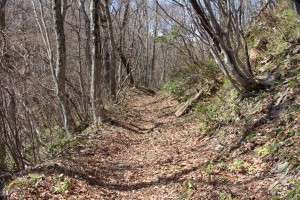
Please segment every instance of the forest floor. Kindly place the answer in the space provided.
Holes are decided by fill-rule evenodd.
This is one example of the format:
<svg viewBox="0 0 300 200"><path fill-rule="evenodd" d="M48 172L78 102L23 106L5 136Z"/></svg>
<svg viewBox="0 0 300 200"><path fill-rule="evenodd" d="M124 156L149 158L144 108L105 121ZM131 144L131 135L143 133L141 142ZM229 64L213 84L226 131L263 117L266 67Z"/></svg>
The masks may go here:
<svg viewBox="0 0 300 200"><path fill-rule="evenodd" d="M300 50L299 25L295 23L296 19L292 11L288 13L286 8L274 9L275 22L268 25L274 18L271 14L263 15L248 38L253 47L250 56L255 65L254 72L260 75L274 75L274 79L269 87L243 100L239 100L236 93L224 79L220 78L220 85L206 93L189 113L180 118L174 117L180 103L168 94L159 94L152 96L136 88L128 89L121 104L110 106L108 115L112 119L105 124L92 125L63 146L51 159L17 174L13 178L6 186L4 193L11 199L55 199L109 200L114 199L135 200L139 199L152 200L176 200L193 199L197 200L270 199L300 199ZM259 44L267 38L270 44L261 49ZM188 75L184 75L184 79L176 82L187 82ZM53 156L53 152L47 152L43 157ZM194 89L204 87L192 85ZM278 28L271 26L276 23ZM288 41L289 37L294 38Z"/></svg>
<svg viewBox="0 0 300 200"><path fill-rule="evenodd" d="M199 119L193 114L189 114L181 118L176 118L174 114L178 106L178 102L166 94L151 96L137 89L130 89L122 105L120 105L110 113L111 121L104 124L91 126L78 136L72 148L64 150L58 157L29 170L11 183L7 191L11 199L153 199L265 199L271 196L272 185L276 186L286 166L284 162L280 162L274 158L264 154L264 152L257 153L257 148L263 145L258 142L243 144L243 148L238 148L229 152L229 147L237 143L241 134L233 128L227 132L215 134L202 134L198 127ZM290 183L284 183L278 194L290 188ZM298 117L296 123L300 122Z"/></svg>

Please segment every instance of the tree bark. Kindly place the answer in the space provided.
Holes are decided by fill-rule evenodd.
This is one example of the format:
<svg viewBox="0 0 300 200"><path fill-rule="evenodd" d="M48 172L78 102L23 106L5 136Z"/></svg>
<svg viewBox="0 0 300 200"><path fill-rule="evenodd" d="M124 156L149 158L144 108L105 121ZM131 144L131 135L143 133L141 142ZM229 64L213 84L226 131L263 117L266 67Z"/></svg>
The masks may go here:
<svg viewBox="0 0 300 200"><path fill-rule="evenodd" d="M295 11L299 22L300 22L300 0L293 0L293 4L294 8Z"/></svg>
<svg viewBox="0 0 300 200"><path fill-rule="evenodd" d="M129 82L130 86L134 86L134 79L131 70L130 62L127 59L124 53L124 48L125 30L126 26L128 22L129 9L130 1L131 0L128 0L125 6L125 8L122 23L121 27L120 44L119 48L117 48L117 50L118 52L122 63L125 68L127 75L128 77L129 75ZM121 74L120 75L121 77Z"/></svg>
<svg viewBox="0 0 300 200"><path fill-rule="evenodd" d="M0 0L0 30L4 30L5 28L5 8L7 1L8 0Z"/></svg>
<svg viewBox="0 0 300 200"><path fill-rule="evenodd" d="M248 49L243 33L242 26L242 19L238 16L241 16L242 4L235 5L231 2L224 4L220 0L216 2L217 6L213 2L206 0L200 3L196 0L189 0L200 22L200 23L195 25L201 26L202 34L207 36L207 42L210 43L210 48L213 55L218 64L219 64L222 71L232 83L239 93L250 92L254 90L260 89L264 86L258 81L254 79L249 60ZM213 6L215 6L218 11L213 11ZM216 18L220 17L225 19L221 21ZM240 57L245 57L244 63ZM221 16L216 16L216 13L220 13ZM233 7L238 5L239 9Z"/></svg>
<svg viewBox="0 0 300 200"><path fill-rule="evenodd" d="M92 56L91 79L91 88L90 92L92 108L94 122L102 122L106 119L106 115L103 104L101 95L103 88L102 89L103 75L103 68L101 60L101 51L100 28L99 22L100 14L100 4L99 0L92 0L91 3L91 22L92 44Z"/></svg>
<svg viewBox="0 0 300 200"><path fill-rule="evenodd" d="M4 134L3 132L0 136L0 172L6 170L7 167L6 162L6 148L4 140ZM0 0L0 31L3 31L5 28L5 12L6 0Z"/></svg>
<svg viewBox="0 0 300 200"><path fill-rule="evenodd" d="M157 35L158 29L157 25L158 27L158 1L156 0L155 3L155 11L154 28L154 35L152 49L152 57L150 69L150 79L149 83L153 84L154 74L155 67L156 55L156 40L155 42Z"/></svg>
<svg viewBox="0 0 300 200"><path fill-rule="evenodd" d="M1 171L5 171L7 169L6 160L6 146L4 141L4 137L3 132L0 137L0 174L1 172Z"/></svg>
<svg viewBox="0 0 300 200"><path fill-rule="evenodd" d="M85 29L85 64L87 68L90 72L91 66L91 54L90 50L91 38L91 32L90 34L91 29L90 20L88 15L86 11L85 4L85 0L80 0L79 3L79 8L82 14L83 14ZM83 81L83 77L81 77L82 81L81 79L82 87L81 85L83 96L82 98L83 102L83 111L84 109L86 120L88 117L88 95L85 89L84 88ZM80 35L78 35L78 36L79 46L80 44ZM80 72L80 76L82 76L82 72ZM79 48L79 52L80 54L80 50ZM81 61L81 57L80 55L80 59Z"/></svg>
<svg viewBox="0 0 300 200"><path fill-rule="evenodd" d="M121 61L125 68L127 75L128 77L129 75L129 82L130 86L133 86L134 85L134 81L133 76L131 70L130 64L129 62L122 51L119 48L118 50Z"/></svg>
<svg viewBox="0 0 300 200"><path fill-rule="evenodd" d="M111 66L109 44L108 28L108 24L107 19L105 12L105 8L103 4L101 4L100 7L102 8L100 13L100 23L102 30L103 34L102 36L103 40L102 45L103 61L102 62L104 66L104 79L106 87L110 94L110 76L111 78L110 72Z"/></svg>
<svg viewBox="0 0 300 200"><path fill-rule="evenodd" d="M73 132L75 127L75 124L71 116L71 113L68 104L68 99L66 91L66 57L67 59L66 52L65 36L64 29L64 23L62 9L62 1L60 0L53 0L53 9L53 14L55 26L57 55L56 68L54 76L56 88L56 94L58 98L60 104L61 110L63 117L63 126L66 132L69 134Z"/></svg>
<svg viewBox="0 0 300 200"><path fill-rule="evenodd" d="M148 0L143 0L143 4L144 14L145 19L144 19L146 23L145 32L146 41L145 48L146 53L144 57L145 60L143 61L144 71L144 82L145 86L149 87L149 72L150 68L149 57L150 59L149 52L150 43L149 36L149 21L148 4Z"/></svg>
<svg viewBox="0 0 300 200"><path fill-rule="evenodd" d="M110 41L111 47L110 64L111 64L110 71L110 94L114 102L116 99L116 48L114 34L112 23L111 16L109 9L109 4L108 0L104 0L105 13L106 15L107 20L108 30Z"/></svg>

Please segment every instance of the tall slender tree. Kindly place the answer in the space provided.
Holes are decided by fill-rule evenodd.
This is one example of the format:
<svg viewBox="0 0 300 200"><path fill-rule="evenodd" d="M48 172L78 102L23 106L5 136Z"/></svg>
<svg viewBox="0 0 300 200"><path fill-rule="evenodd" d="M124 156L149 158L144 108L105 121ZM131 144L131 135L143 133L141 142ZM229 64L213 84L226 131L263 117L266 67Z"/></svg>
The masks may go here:
<svg viewBox="0 0 300 200"><path fill-rule="evenodd" d="M109 8L109 4L108 0L104 0L104 4L106 17L108 26L108 30L110 41L111 48L110 63L111 64L110 71L110 94L112 98L112 100L116 101L116 49L114 32L112 22L111 16Z"/></svg>
<svg viewBox="0 0 300 200"><path fill-rule="evenodd" d="M6 149L4 139L4 133L1 133L0 131L0 171L6 169ZM0 0L0 31L3 31L5 28L5 12L6 0Z"/></svg>
<svg viewBox="0 0 300 200"><path fill-rule="evenodd" d="M90 69L91 67L91 51L90 47L91 41L91 24L90 19L85 6L85 0L79 0L79 9L80 11L83 15L84 21L85 39L84 49L85 51L85 65L87 69ZM83 102L83 107L86 113L85 114L86 119L88 116L88 94L86 94L86 90L84 86L80 86L82 87L83 98L82 96ZM78 36L78 40L80 40L80 33ZM83 80L81 82L83 85ZM80 59L81 61L81 57L80 55ZM82 77L82 73L80 73L81 75ZM79 51L80 53L80 48Z"/></svg>
<svg viewBox="0 0 300 200"><path fill-rule="evenodd" d="M150 77L150 81L148 82L153 83L154 75L155 64L156 58L156 38L158 34L158 6L159 8L158 4L158 0L155 0L154 5L155 9L154 16L155 14L154 19L154 25L153 29L154 35L153 33L154 37L154 38L152 46L152 56L150 70L151 68L149 76Z"/></svg>
<svg viewBox="0 0 300 200"><path fill-rule="evenodd" d="M92 44L92 55L91 78L91 84L90 95L94 122L103 122L106 118L106 114L104 108L102 99L103 89L103 67L101 57L102 57L101 52L100 28L99 22L100 14L100 1L98 0L92 0L91 3L91 22Z"/></svg>
<svg viewBox="0 0 300 200"><path fill-rule="evenodd" d="M101 35L102 55L103 59L102 61L104 66L103 69L104 69L104 73L105 87L109 94L111 93L111 86L110 88L111 82L111 54L110 43L108 25L106 13L104 4L100 1L101 2L100 7L101 7L101 11L99 12L100 16L100 17Z"/></svg>
<svg viewBox="0 0 300 200"><path fill-rule="evenodd" d="M55 22L56 44L57 57L55 73L53 75L56 88L56 94L60 103L61 110L63 117L63 125L66 132L70 134L74 131L75 125L71 115L70 109L68 105L68 96L66 90L66 61L67 57L66 52L66 47L64 27L64 17L66 12L65 7L63 8L62 0L53 0L52 5L54 24Z"/></svg>
<svg viewBox="0 0 300 200"><path fill-rule="evenodd" d="M132 74L131 67L129 60L126 57L124 51L124 43L126 34L125 29L128 23L129 19L129 14L130 0L127 0L125 6L123 17L121 25L120 35L119 44L120 42L118 49L117 47L117 52L118 52L122 63L125 68L127 75L129 78L129 83L132 87L134 84L134 79ZM119 74L120 78L121 76L121 71Z"/></svg>

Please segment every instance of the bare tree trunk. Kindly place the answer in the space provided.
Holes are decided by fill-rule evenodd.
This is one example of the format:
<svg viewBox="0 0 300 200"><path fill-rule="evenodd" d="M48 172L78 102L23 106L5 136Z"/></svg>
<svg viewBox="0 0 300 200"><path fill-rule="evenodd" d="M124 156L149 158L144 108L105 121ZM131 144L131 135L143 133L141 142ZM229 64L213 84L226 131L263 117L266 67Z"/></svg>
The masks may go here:
<svg viewBox="0 0 300 200"><path fill-rule="evenodd" d="M144 11L146 26L145 34L146 38L146 43L145 48L146 53L144 59L145 59L143 64L144 68L144 83L147 87L149 84L149 51L150 42L149 37L149 21L148 4L148 0L144 0L143 3Z"/></svg>
<svg viewBox="0 0 300 200"><path fill-rule="evenodd" d="M48 57L56 92L56 97L58 98L60 105L60 109L62 117L62 126L68 134L75 128L75 123L70 115L70 111L68 106L67 95L65 89L65 82L66 76L65 78L66 64L66 56L65 37L64 32L63 17L66 13L66 8L62 10L62 4L61 0L53 0L52 4L53 8L53 19L55 24L55 28L57 45L57 58L56 67L54 64L54 59L51 41L45 18L44 9L42 0L37 1L39 2L40 14L41 22L39 21L39 17L34 0L31 0L33 7L36 20L44 43L46 47ZM66 6L66 1L64 0L64 5Z"/></svg>
<svg viewBox="0 0 300 200"><path fill-rule="evenodd" d="M111 58L110 65L111 63L110 72L110 94L114 102L116 99L116 47L115 43L114 34L111 17L109 9L109 4L108 0L104 0L104 4L107 21L108 27L108 31L110 40L111 48Z"/></svg>
<svg viewBox="0 0 300 200"><path fill-rule="evenodd" d="M5 136L1 135L0 142L0 172L6 170L7 166L6 168L6 153L5 142L3 141L4 139L3 137Z"/></svg>
<svg viewBox="0 0 300 200"><path fill-rule="evenodd" d="M3 132L0 136L0 172L6 170L7 167L6 162L6 148L4 140L4 134ZM0 0L0 31L3 31L5 28L5 12L6 0Z"/></svg>
<svg viewBox="0 0 300 200"><path fill-rule="evenodd" d="M232 83L235 88L241 93L248 92L260 89L264 87L263 84L256 80L255 79L252 72L249 60L248 48L245 39L242 27L241 11L243 5L241 0L238 5L237 5L230 1L226 4L222 4L221 0L215 2L204 0L200 3L196 0L189 0L198 18L197 26L200 27L199 31L207 38L201 38L206 40L210 45L211 52L219 65L222 71ZM218 20L219 17L225 20ZM241 57L245 57L243 62ZM239 6L236 10L235 6ZM215 8L218 11L214 11ZM220 13L217 15L214 13ZM223 22L227 22L224 25Z"/></svg>
<svg viewBox="0 0 300 200"><path fill-rule="evenodd" d="M100 29L99 21L100 15L100 4L99 0L92 0L91 3L91 18L92 24L91 22L92 42L92 56L91 79L91 88L90 92L91 100L93 115L94 122L103 122L106 118L106 116L102 100L101 93L103 89L102 87L103 73L103 68L101 60L101 52Z"/></svg>
<svg viewBox="0 0 300 200"><path fill-rule="evenodd" d="M134 81L133 76L131 70L130 64L129 62L122 51L118 49L120 58L123 65L124 65L127 75L128 77L129 75L129 83L132 87L134 85Z"/></svg>
<svg viewBox="0 0 300 200"><path fill-rule="evenodd" d="M1 171L5 171L7 169L6 160L6 148L4 140L4 136L2 133L0 136L0 174L1 172Z"/></svg>
<svg viewBox="0 0 300 200"><path fill-rule="evenodd" d="M156 0L155 3L155 11L154 28L154 34L152 50L152 56L151 65L150 70L151 68L150 72L149 77L150 75L150 81L148 82L153 84L154 77L154 73L156 57L156 41L155 41L157 36L158 26L157 28L158 24L158 1Z"/></svg>
<svg viewBox="0 0 300 200"><path fill-rule="evenodd" d="M83 15L85 26L85 64L87 68L90 72L91 66L91 54L90 50L91 38L91 26L89 17L86 11L85 4L85 0L80 0L79 3L79 8ZM87 119L88 115L88 96L86 93L86 89L85 91L84 86L85 85L81 86L83 95L83 103L84 109L86 116L85 116ZM78 35L78 40L80 44L80 35ZM82 81L81 81L83 85L83 78L84 77L82 77L81 77ZM80 66L80 71L83 70L81 68ZM82 72L80 72L81 75L82 76ZM79 51L80 53L80 48ZM81 61L81 56L80 59Z"/></svg>
<svg viewBox="0 0 300 200"><path fill-rule="evenodd" d="M80 9L83 14L85 23L85 50L86 64L88 67L89 69L91 66L91 55L90 51L91 35L91 23L88 14L87 14L84 2L85 2L84 0L80 0Z"/></svg>
<svg viewBox="0 0 300 200"><path fill-rule="evenodd" d="M65 40L64 25L62 8L62 4L61 0L53 0L53 14L55 25L56 40L57 50L57 58L55 74L54 75L56 87L56 94L59 100L62 113L63 117L63 124L65 131L69 134L73 132L75 127L75 124L71 116L71 113L68 104L68 97L66 91L66 83L65 85L66 79L66 47Z"/></svg>
<svg viewBox="0 0 300 200"><path fill-rule="evenodd" d="M163 57L163 67L162 71L161 80L160 81L161 85L164 85L166 81L166 68L167 58L167 54L164 54Z"/></svg>
<svg viewBox="0 0 300 200"><path fill-rule="evenodd" d="M0 131L2 139L5 139L5 145L7 152L9 152L16 165L17 170L24 169L24 163L25 159L24 155L22 151L22 144L20 140L20 125L18 120L20 116L17 107L16 96L15 91L12 86L9 89L4 87L0 83ZM13 85L11 81L9 81L9 85ZM4 165L3 167L8 167Z"/></svg>
<svg viewBox="0 0 300 200"><path fill-rule="evenodd" d="M252 0L248 0L247 3L247 19L249 23L252 19L253 13L253 11Z"/></svg>
<svg viewBox="0 0 300 200"><path fill-rule="evenodd" d="M119 54L121 61L124 66L126 70L127 76L129 76L129 83L132 87L134 85L134 81L133 76L131 70L130 64L126 57L124 53L124 44L125 34L125 30L128 20L129 10L130 0L128 0L125 6L125 8L122 23L121 29L120 42L120 46L117 50ZM120 75L121 77L121 73L120 71Z"/></svg>
<svg viewBox="0 0 300 200"><path fill-rule="evenodd" d="M4 30L5 28L5 8L7 0L0 0L0 30Z"/></svg>
<svg viewBox="0 0 300 200"><path fill-rule="evenodd" d="M299 22L300 22L300 0L293 0L293 4L294 8L295 11Z"/></svg>
<svg viewBox="0 0 300 200"><path fill-rule="evenodd" d="M102 3L100 6L102 9L100 13L100 23L103 33L103 37L102 35L103 40L102 47L103 58L104 72L104 79L106 87L110 93L111 82L110 80L111 74L110 76L111 69L110 52L109 48L109 44L108 27L107 18L105 14L105 8Z"/></svg>
<svg viewBox="0 0 300 200"><path fill-rule="evenodd" d="M79 67L79 76L80 88L82 95L81 99L82 109L84 116L85 119L88 119L88 97L85 86L84 76L83 71L84 71L83 66L83 64L81 58L82 57L81 50L81 36L80 38L81 31L78 31L77 35L78 45Z"/></svg>
<svg viewBox="0 0 300 200"><path fill-rule="evenodd" d="M104 78L106 85L106 90L107 88L109 95L111 92L111 65L110 54L109 43L109 39L107 33L107 29L104 29L105 35L103 39L103 60L105 75L104 73L105 80Z"/></svg>

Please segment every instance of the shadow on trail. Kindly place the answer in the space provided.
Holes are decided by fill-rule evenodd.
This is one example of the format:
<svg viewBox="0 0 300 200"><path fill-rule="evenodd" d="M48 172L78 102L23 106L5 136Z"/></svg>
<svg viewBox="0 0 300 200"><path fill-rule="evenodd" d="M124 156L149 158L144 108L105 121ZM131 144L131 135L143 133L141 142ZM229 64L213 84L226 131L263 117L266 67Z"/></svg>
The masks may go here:
<svg viewBox="0 0 300 200"><path fill-rule="evenodd" d="M154 129L162 125L162 123L156 123L151 121L153 124L154 125L150 128L146 128L140 127L136 125L133 123L125 123L121 121L113 119L111 119L110 124L110 125L122 128L132 132L136 134L145 134L150 132ZM143 120L146 122L150 122L150 121L147 121Z"/></svg>
<svg viewBox="0 0 300 200"><path fill-rule="evenodd" d="M101 173L101 177L96 177L86 173L79 172L73 169L68 169L62 166L55 164L51 166L37 168L32 170L32 172L39 173L55 173L64 174L67 176L77 179L79 178L84 180L91 185L96 186L100 186L105 188L114 190L119 191L128 191L137 190L154 186L165 185L171 183L181 183L185 181L182 177L194 171L198 170L201 166L195 166L178 172L178 173L167 176L161 177L158 178L158 180L147 182L141 182L139 183L127 184L109 183L104 180L104 176L106 180L109 176L113 176L117 175L113 173L116 171L112 169L109 169L109 171L105 172L99 172ZM102 170L108 169L109 168L105 167L106 168ZM127 169L124 170L128 170L128 167ZM109 173L111 174L106 174Z"/></svg>
<svg viewBox="0 0 300 200"><path fill-rule="evenodd" d="M204 166L210 162L206 162L196 166L194 166L187 169L182 170L175 174L159 177L158 180L146 182L141 182L129 184L114 183L110 183L104 179L115 177L120 178L120 174L116 174L114 169L110 166L102 167L103 172L98 173L102 176L93 176L89 173L81 173L72 169L68 169L62 166L56 164L52 166L38 168L31 171L33 172L40 173L57 173L61 174L62 173L69 177L77 179L82 179L86 181L89 185L94 186L99 186L109 190L124 192L138 190L155 186L167 185L171 183L178 183L182 184L187 180L183 177L190 173L200 169ZM210 182L201 176L194 180L200 185L211 185L215 188L224 188L224 181L219 180L213 181L215 182ZM232 187L238 187L241 185L245 185L254 181L262 180L267 177L263 176L259 178L254 177L249 179L247 179L241 182L226 182L226 188L228 189ZM123 171L131 170L133 168L129 166L125 166ZM122 182L122 179L118 180Z"/></svg>
<svg viewBox="0 0 300 200"><path fill-rule="evenodd" d="M123 122L117 120L111 119L109 123L110 123L110 125L119 127L127 130L132 132L136 134L144 134L144 132L134 129L136 128L131 127L124 123L121 123Z"/></svg>

